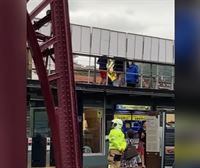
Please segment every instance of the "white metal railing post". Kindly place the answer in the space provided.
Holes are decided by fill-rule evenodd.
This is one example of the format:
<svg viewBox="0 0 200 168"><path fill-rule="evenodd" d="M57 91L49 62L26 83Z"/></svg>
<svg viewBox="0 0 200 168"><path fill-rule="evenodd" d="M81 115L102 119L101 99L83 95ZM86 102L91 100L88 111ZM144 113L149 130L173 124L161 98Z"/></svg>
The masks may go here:
<svg viewBox="0 0 200 168"><path fill-rule="evenodd" d="M165 126L166 116L166 112L162 112L162 117L163 115L162 119L163 117L162 126L162 133L161 148L161 168L164 168L164 164L165 160L164 162L165 156Z"/></svg>
<svg viewBox="0 0 200 168"><path fill-rule="evenodd" d="M175 78L175 69L173 67L172 72L172 78L171 83L172 81L171 86L171 90L174 90Z"/></svg>
<svg viewBox="0 0 200 168"><path fill-rule="evenodd" d="M143 88L143 66L140 66L141 69L140 74L140 88Z"/></svg>
<svg viewBox="0 0 200 168"><path fill-rule="evenodd" d="M159 65L156 65L156 84L155 88L158 89L159 87L158 88L159 82Z"/></svg>

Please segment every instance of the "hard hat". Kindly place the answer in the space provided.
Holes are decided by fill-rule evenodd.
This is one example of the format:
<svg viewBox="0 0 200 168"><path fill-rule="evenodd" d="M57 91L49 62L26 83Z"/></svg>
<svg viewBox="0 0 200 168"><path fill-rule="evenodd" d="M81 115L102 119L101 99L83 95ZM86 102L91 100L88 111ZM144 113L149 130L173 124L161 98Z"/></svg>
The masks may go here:
<svg viewBox="0 0 200 168"><path fill-rule="evenodd" d="M114 125L114 127L121 128L122 128L123 124L123 121L120 119L113 119L112 122Z"/></svg>
<svg viewBox="0 0 200 168"><path fill-rule="evenodd" d="M120 119L113 119L112 122L115 123L120 124L118 125L123 125L123 121Z"/></svg>

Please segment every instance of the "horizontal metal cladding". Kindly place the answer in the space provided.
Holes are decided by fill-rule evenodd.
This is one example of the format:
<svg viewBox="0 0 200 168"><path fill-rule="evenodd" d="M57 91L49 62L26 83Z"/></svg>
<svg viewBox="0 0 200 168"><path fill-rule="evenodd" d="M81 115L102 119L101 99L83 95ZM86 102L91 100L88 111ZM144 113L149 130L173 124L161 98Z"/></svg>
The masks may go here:
<svg viewBox="0 0 200 168"><path fill-rule="evenodd" d="M148 36L129 33L99 28L80 25L72 24L71 23L72 41L73 52L82 54L101 55L107 55L111 57L118 57L125 58L130 60L147 61L153 62L173 64L175 63L174 54L174 42L173 40L155 37Z"/></svg>

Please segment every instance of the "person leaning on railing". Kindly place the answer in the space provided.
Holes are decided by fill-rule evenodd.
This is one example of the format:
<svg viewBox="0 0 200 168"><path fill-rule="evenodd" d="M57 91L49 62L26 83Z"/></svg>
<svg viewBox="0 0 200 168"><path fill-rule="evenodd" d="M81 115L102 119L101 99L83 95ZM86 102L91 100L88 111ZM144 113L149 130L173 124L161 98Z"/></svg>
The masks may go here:
<svg viewBox="0 0 200 168"><path fill-rule="evenodd" d="M97 64L99 64L100 75L101 79L100 83L101 85L105 85L106 84L107 72L107 64L108 60L106 55L104 55L100 57L99 58L97 62Z"/></svg>
<svg viewBox="0 0 200 168"><path fill-rule="evenodd" d="M113 70L116 72L117 78L113 83L114 86L122 86L123 84L124 70L124 59L120 58L115 58L114 61L114 65Z"/></svg>

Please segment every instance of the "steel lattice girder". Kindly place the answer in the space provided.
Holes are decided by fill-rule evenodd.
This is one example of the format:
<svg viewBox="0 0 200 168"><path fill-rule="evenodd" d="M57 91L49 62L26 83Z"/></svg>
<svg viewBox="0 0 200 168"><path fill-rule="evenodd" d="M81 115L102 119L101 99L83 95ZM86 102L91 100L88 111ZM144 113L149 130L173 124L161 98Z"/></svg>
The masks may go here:
<svg viewBox="0 0 200 168"><path fill-rule="evenodd" d="M56 163L57 168L82 168L81 158L79 130L78 125L77 106L75 90L75 86L74 77L72 52L70 27L68 5L66 0L46 0L39 4L34 11L31 16L27 15L27 26L28 30L27 35L28 42L33 56L33 58L39 78L47 109L50 126L51 127ZM51 21L53 28L53 37L47 41L42 47L39 46L34 26L31 22L31 18L39 13L51 1ZM45 50L48 46L53 44L53 48L55 61L55 68L56 72L53 76L56 81L57 85L58 99L58 106L56 109L55 107L51 93L47 74L43 59L43 55L41 50Z"/></svg>

